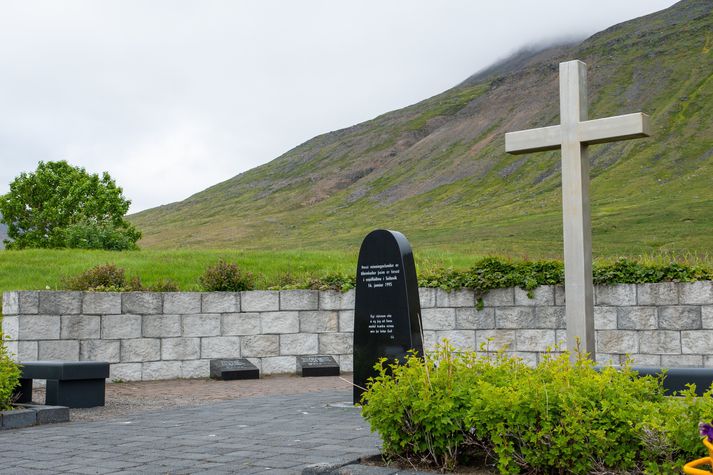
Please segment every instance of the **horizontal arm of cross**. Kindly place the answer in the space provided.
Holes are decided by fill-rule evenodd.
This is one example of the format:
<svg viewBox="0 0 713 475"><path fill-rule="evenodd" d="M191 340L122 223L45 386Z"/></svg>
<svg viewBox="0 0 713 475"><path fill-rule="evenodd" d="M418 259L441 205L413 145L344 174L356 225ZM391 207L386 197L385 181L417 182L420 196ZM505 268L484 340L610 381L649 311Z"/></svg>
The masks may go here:
<svg viewBox="0 0 713 475"><path fill-rule="evenodd" d="M649 116L642 113L624 115L581 122L577 124L577 138L582 145L597 144L650 136ZM505 138L506 152L512 154L521 154L560 149L562 140L561 126L553 126L535 129L506 133Z"/></svg>

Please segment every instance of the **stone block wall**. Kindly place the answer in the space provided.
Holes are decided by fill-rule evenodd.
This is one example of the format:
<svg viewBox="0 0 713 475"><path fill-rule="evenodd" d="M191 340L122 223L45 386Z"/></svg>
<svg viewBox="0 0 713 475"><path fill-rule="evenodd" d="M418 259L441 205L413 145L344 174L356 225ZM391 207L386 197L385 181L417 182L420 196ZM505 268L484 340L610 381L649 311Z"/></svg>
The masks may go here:
<svg viewBox="0 0 713 475"><path fill-rule="evenodd" d="M295 373L297 355L333 355L344 372L352 371L354 292L295 290L228 293L177 292L173 293L111 293L32 291L6 292L3 296L3 332L9 337L8 346L21 362L42 359L101 360L110 362L112 379L137 380L207 377L211 358L248 357L264 374ZM689 283L634 284L596 287L595 323L598 361L620 363L628 353L638 366L713 366L713 281ZM425 346L431 348L444 337L457 347L474 350L483 344L492 352L503 347L535 365L550 346L566 344L564 294L562 287L544 286L535 290L532 298L519 288L491 290L483 299L484 307L477 310L475 292L466 290L447 292L440 289L420 289Z"/></svg>

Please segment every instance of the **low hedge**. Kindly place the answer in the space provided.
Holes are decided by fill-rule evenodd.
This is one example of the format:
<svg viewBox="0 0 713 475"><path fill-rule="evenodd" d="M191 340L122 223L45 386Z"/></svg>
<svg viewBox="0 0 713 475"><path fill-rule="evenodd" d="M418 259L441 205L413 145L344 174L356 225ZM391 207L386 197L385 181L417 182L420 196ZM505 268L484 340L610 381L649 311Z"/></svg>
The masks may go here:
<svg viewBox="0 0 713 475"><path fill-rule="evenodd" d="M0 411L12 409L11 405L13 392L16 386L19 384L20 370L17 364L12 360L4 340L2 333L0 333Z"/></svg>
<svg viewBox="0 0 713 475"><path fill-rule="evenodd" d="M592 362L583 358L571 366L568 354L550 354L534 369L520 360L499 354L456 353L446 344L424 359L411 355L403 365L390 364L383 360L377 365L378 375L364 394L362 414L382 438L384 455L388 458L404 459L413 464L452 470L456 465L483 464L494 466L501 474L600 473L662 474L679 473L684 462L699 458L705 450L698 434L698 423L713 418L713 389L700 398L691 390L676 397L664 396L661 379L638 376L626 366L619 371L609 367L597 373Z"/></svg>

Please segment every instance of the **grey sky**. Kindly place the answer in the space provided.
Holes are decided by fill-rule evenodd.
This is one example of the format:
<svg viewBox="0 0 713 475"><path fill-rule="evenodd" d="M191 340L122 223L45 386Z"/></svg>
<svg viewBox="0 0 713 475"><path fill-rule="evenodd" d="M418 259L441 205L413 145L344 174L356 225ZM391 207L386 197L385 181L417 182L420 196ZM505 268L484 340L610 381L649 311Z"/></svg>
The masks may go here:
<svg viewBox="0 0 713 475"><path fill-rule="evenodd" d="M272 159L316 135L352 125L441 92L523 46L588 35L614 24L668 7L675 0L379 0L221 1L97 0L75 1L0 0L0 194L8 191L11 180L21 172L34 170L38 162L65 159L92 172L109 171L133 202L131 212L179 200Z"/></svg>

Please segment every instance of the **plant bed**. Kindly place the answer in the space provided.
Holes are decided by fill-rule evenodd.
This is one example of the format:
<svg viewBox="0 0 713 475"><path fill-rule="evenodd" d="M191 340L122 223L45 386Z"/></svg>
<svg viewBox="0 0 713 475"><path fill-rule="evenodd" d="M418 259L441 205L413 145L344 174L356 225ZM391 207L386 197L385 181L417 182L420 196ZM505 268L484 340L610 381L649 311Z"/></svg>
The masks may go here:
<svg viewBox="0 0 713 475"><path fill-rule="evenodd" d="M69 420L69 408L62 406L50 406L35 404L16 404L14 410L6 411L0 411L0 430L14 429L46 424L68 422Z"/></svg>
<svg viewBox="0 0 713 475"><path fill-rule="evenodd" d="M423 358L410 356L404 364L389 364L383 360L376 366L379 373L364 395L362 414L382 439L384 457L388 460L406 461L407 466L449 471L465 469L492 470L502 474L535 473L563 473L582 474L601 473L660 474L680 473L684 463L701 455L698 422L713 418L713 389L698 397L692 387L673 396L665 396L661 378L648 376L640 377L626 365L620 369L606 368L597 373L591 360L580 358L574 365L569 363L569 353L548 354L537 367L529 367L520 360L497 353L457 352L445 345Z"/></svg>

